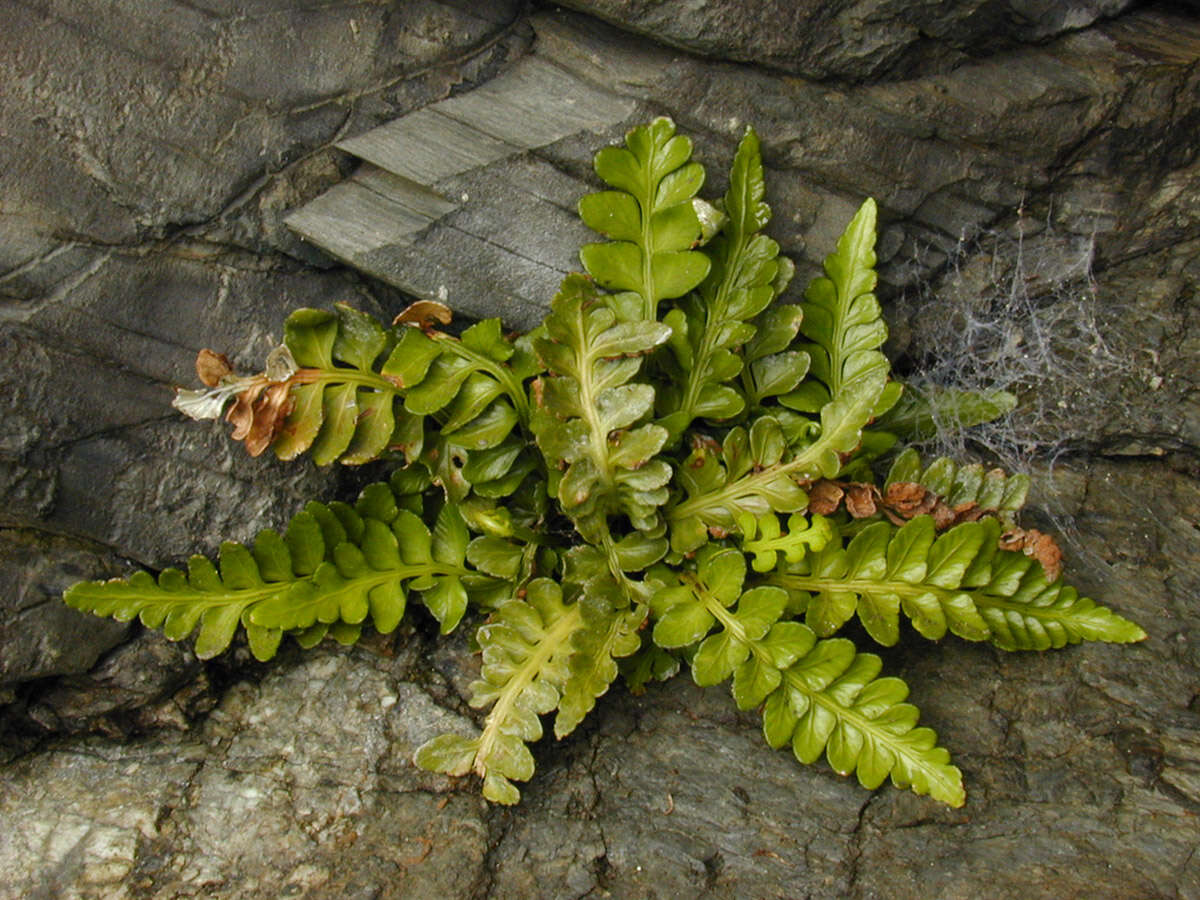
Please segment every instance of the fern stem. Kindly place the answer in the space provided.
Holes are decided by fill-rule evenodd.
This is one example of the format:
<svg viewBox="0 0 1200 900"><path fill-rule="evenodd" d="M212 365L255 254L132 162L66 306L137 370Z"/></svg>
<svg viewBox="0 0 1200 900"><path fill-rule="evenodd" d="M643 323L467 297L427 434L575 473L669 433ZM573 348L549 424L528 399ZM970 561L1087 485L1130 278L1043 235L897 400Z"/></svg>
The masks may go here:
<svg viewBox="0 0 1200 900"><path fill-rule="evenodd" d="M597 394L593 380L593 362L590 352L582 362L578 378L580 389L580 406L583 418L587 423L589 435L590 452L605 493L610 493L614 486L612 466L609 458L607 436L602 427L596 401Z"/></svg>
<svg viewBox="0 0 1200 900"><path fill-rule="evenodd" d="M680 581L688 585L696 597L700 599L706 609L735 640L746 646L759 658L772 665L769 655L755 642L748 639L742 624L720 601L705 588L696 576L691 573L685 572L679 575Z"/></svg>
<svg viewBox="0 0 1200 900"><path fill-rule="evenodd" d="M656 186L654 182L652 166L647 166L644 171L645 184L643 196L649 200L648 206L642 204L641 198L636 198L641 212L642 264L643 305L642 316L644 320L657 320L657 305L653 283L653 267L654 245L652 223L654 197Z"/></svg>
<svg viewBox="0 0 1200 900"><path fill-rule="evenodd" d="M631 605L637 600L630 581L621 568L617 550L606 521L601 525L601 539L602 547L605 553L610 572L625 596L627 603Z"/></svg>
<svg viewBox="0 0 1200 900"><path fill-rule="evenodd" d="M351 383L388 393L399 394L401 390L396 383L381 375L352 368L333 367L329 369L303 368L296 371L291 377L291 381L296 384L328 383Z"/></svg>
<svg viewBox="0 0 1200 900"><path fill-rule="evenodd" d="M802 482L819 477L823 474L820 461L842 436L838 429L827 429L820 434L814 442L788 461L753 471L717 490L692 496L670 508L667 514L670 519L678 520L691 516L698 516L704 520L706 512L711 513L730 508L730 502L742 497L752 496L759 493L781 476L787 476Z"/></svg>
<svg viewBox="0 0 1200 900"><path fill-rule="evenodd" d="M781 475L790 475L799 471L811 477L817 473L805 470L805 465L815 465L810 458L802 455L786 463L782 463L750 473L734 481L715 491L696 495L670 508L668 515L673 519L680 519L694 515L703 516L706 511L713 511L728 507L730 501L757 493Z"/></svg>
<svg viewBox="0 0 1200 900"><path fill-rule="evenodd" d="M431 336L442 342L446 350L472 362L481 369L485 370L503 385L514 405L523 425L527 428L530 421L530 407L528 397L521 382L510 369L483 354L477 353L451 336L436 331Z"/></svg>
<svg viewBox="0 0 1200 900"><path fill-rule="evenodd" d="M680 434L688 428L695 417L692 411L697 404L708 362L713 353L715 337L721 325L725 324L730 290L741 274L746 243L744 236L739 234L737 246L729 255L733 262L727 267L716 295L705 312L705 326L698 351L688 374L683 396L678 408L687 418L679 427Z"/></svg>

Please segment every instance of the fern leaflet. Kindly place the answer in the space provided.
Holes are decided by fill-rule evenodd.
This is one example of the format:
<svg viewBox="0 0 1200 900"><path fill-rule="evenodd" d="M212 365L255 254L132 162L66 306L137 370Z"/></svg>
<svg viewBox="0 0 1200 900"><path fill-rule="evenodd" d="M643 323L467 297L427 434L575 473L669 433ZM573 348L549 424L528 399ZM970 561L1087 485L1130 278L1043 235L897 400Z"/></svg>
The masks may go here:
<svg viewBox="0 0 1200 900"><path fill-rule="evenodd" d="M446 632L454 628L467 608L468 590L489 587L492 581L466 566L466 530L456 509L443 506L433 533L408 506L420 497L396 495L388 484L380 483L365 488L356 505L311 503L293 517L283 536L270 529L259 533L251 550L232 541L222 544L217 565L201 555L190 558L187 571L167 568L157 578L140 571L126 579L80 583L67 590L64 600L73 607L125 621L138 617L146 627L161 628L172 641L186 638L199 626L195 653L207 659L228 648L240 624L245 627L252 651L262 661L274 655L284 632L320 639L331 625L339 624L341 638L357 637L354 629L368 619L383 634L395 629L404 613L409 591L417 589Z"/></svg>
<svg viewBox="0 0 1200 900"><path fill-rule="evenodd" d="M673 329L669 345L675 362L660 404L664 417L659 421L676 438L697 418L728 419L741 413L747 404L742 392L728 383L743 372L743 356L734 349L755 337L757 329L752 322L784 288L792 272L791 263L780 258L778 244L760 232L770 219L770 209L763 200L764 186L759 141L753 130L748 130L735 154L729 188L724 197L724 211L729 218L721 234L708 248L713 265L697 293L688 297L663 320ZM781 355L795 331L777 351L759 344L760 353L747 361L753 369L753 401L756 405L765 395L789 392L802 379L808 367L808 355L794 351Z"/></svg>
<svg viewBox="0 0 1200 900"><path fill-rule="evenodd" d="M569 672L570 636L581 627L582 618L579 604L564 604L560 586L546 578L530 582L525 599L505 602L476 634L484 660L480 679L472 684L471 705L478 708L492 705L479 737L471 738L453 734L436 737L418 749L414 761L423 768L460 776L472 770L483 779L483 795L491 801L509 805L519 802L519 791L512 782L529 780L534 773L534 760L525 744L542 738L540 716L558 707Z"/></svg>
<svg viewBox="0 0 1200 900"><path fill-rule="evenodd" d="M1023 554L996 549L1000 526L994 519L963 523L936 537L932 517L918 516L899 529L883 521L861 530L844 548L836 541L766 577L765 582L788 589L793 609L804 611L807 623L819 635L831 635L856 612L869 634L882 645L894 645L899 638L899 612L904 611L920 634L936 641L950 631L968 640L988 640L1003 649L1047 649L1086 639L1125 643L1145 638L1141 629L1056 581L1050 585L1036 562Z"/></svg>
<svg viewBox="0 0 1200 900"><path fill-rule="evenodd" d="M619 293L609 300L622 321L656 320L659 300L684 296L704 279L710 267L709 257L692 249L701 237L701 225L692 201L704 182L704 168L691 161L691 140L675 134L675 125L670 119L660 118L627 133L624 147L608 147L595 155L595 172L614 189L584 196L578 209L585 224L612 239L607 243L586 244L579 254L585 268L601 286Z"/></svg>

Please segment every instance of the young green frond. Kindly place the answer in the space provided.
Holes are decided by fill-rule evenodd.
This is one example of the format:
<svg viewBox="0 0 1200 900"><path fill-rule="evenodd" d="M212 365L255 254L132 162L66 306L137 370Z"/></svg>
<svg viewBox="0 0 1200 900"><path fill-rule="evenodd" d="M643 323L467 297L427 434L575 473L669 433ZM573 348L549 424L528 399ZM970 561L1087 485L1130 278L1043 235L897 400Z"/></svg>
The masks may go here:
<svg viewBox="0 0 1200 900"><path fill-rule="evenodd" d="M908 688L896 678L878 678L881 666L878 656L856 653L853 644L843 639L819 641L810 627L785 619L789 600L785 592L769 584L742 590L746 569L743 555L731 549L701 554L697 571L678 575L679 586L662 590L651 603L658 619L653 632L654 641L664 648L697 645L691 660L693 678L699 686L715 685L732 677L733 696L740 709L764 708L764 731L771 746L778 748L790 743L798 760L812 764L824 753L833 769L843 776L855 771L864 787L875 788L890 775L895 783L959 807L965 800L960 773L929 728L915 728L918 711L903 702Z"/></svg>
<svg viewBox="0 0 1200 900"><path fill-rule="evenodd" d="M805 347L811 358L811 371L814 379L796 394L785 396L783 403L801 411L816 412L826 403L854 386L889 374L890 366L879 349L887 339L887 329L882 319L880 307L873 292L876 284L875 266L876 204L869 198L860 208L838 242L837 249L824 260L825 276L815 279L805 292L804 315L800 331L813 342ZM899 392L897 387L881 397L877 414L881 414L896 401Z"/></svg>
<svg viewBox="0 0 1200 900"><path fill-rule="evenodd" d="M447 632L455 627L466 609L469 590L489 587L493 580L472 570L466 563L466 530L455 508L442 505L432 531L421 521L421 495L401 492L385 482L365 487L355 505L310 503L292 518L283 536L270 529L259 533L251 549L230 541L221 545L217 566L203 556L192 556L186 572L168 567L155 579L144 571L123 579L75 584L63 597L69 606L126 621L138 618L146 627L161 628L172 641L187 638L199 626L195 649L200 658L209 658L227 649L240 625L244 626L253 654L262 661L273 657L284 632L302 637L308 629L340 625L345 638L368 620L381 633L392 633L404 614L409 593L416 590Z"/></svg>
<svg viewBox="0 0 1200 900"><path fill-rule="evenodd" d="M879 418L877 425L880 430L893 433L906 440L917 441L928 440L945 431L956 432L999 419L1012 411L1018 403L1016 395L1004 390L969 391L907 381L903 386L903 391L895 405Z"/></svg>
<svg viewBox="0 0 1200 900"><path fill-rule="evenodd" d="M580 216L588 226L609 238L610 242L585 245L579 254L586 271L603 287L618 292L611 301L621 320L656 320L659 300L682 297L703 281L711 265L709 256L692 248L702 237L702 228L693 201L705 178L704 167L690 160L692 147L690 139L675 134L675 124L665 117L631 130L626 136L624 147L607 147L595 155L595 172L614 189L584 196L579 203Z"/></svg>
<svg viewBox="0 0 1200 900"><path fill-rule="evenodd" d="M757 406L763 398L791 391L805 375L808 367L807 353L785 349L796 334L794 327L775 348L760 341L753 346L756 353L747 357L739 349L756 338L757 328L753 322L787 285L793 267L779 256L779 245L760 232L770 219L770 209L764 201L763 171L757 134L748 128L735 156L723 207L728 218L723 232L706 249L713 265L698 290L663 320L673 328L669 345L674 362L659 405L662 425L677 439L696 418L731 419L747 407L747 387L751 403ZM783 337L785 319L775 315L767 321L773 337ZM795 325L799 326L799 308L793 306ZM745 373L742 383L734 382Z"/></svg>
<svg viewBox="0 0 1200 900"><path fill-rule="evenodd" d="M1058 582L1049 583L1039 564L1025 554L997 549L1001 529L995 518L963 523L936 537L932 516L917 516L899 529L886 522L877 522L860 531L845 547L835 541L797 563L788 563L764 580L790 592L792 608L805 611L805 622L823 637L834 633L856 613L873 639L888 647L899 640L899 615L902 610L920 634L936 641L949 631L969 641L990 641L1003 649L1048 649L1087 639L1122 643L1144 639L1141 629Z"/></svg>
<svg viewBox="0 0 1200 900"><path fill-rule="evenodd" d="M525 743L542 738L541 715L557 709L570 674L571 636L584 625L580 604L564 604L560 586L546 578L529 583L525 599L514 599L500 606L486 624L477 629L477 638L482 654L481 678L471 685L471 706L492 708L477 739L444 734L420 747L414 761L423 768L457 775L473 771L483 780L483 795L494 802L511 805L519 801L519 791L511 782L530 780L534 771L534 760Z"/></svg>
<svg viewBox="0 0 1200 900"><path fill-rule="evenodd" d="M961 771L951 763L948 752L936 744L937 736L931 729L917 726L919 711L905 701L909 688L899 678L878 677L882 663L876 655L856 653L852 642L841 638L817 641L810 631L793 649L799 659L783 673L780 685L766 699L763 708L764 734L771 747L780 748L790 744L797 761L810 765L824 753L831 767L843 776L854 772L863 788L874 789L890 776L892 782L955 807L964 805L966 798Z"/></svg>
<svg viewBox="0 0 1200 900"><path fill-rule="evenodd" d="M586 530L584 535L595 541L601 522L610 514L625 513L636 528L651 528L665 499L672 469L665 461L655 458L668 436L662 427L644 422L653 409L655 387L643 381L634 381L641 367L641 357L663 343L671 333L668 327L655 321L618 322L615 313L601 301L592 284L581 276L569 276L556 296L546 323L546 335L534 344L551 375L538 383L538 415L533 426L540 449L553 466L549 488L567 513Z"/></svg>
<svg viewBox="0 0 1200 900"><path fill-rule="evenodd" d="M788 513L805 510L808 496L793 477L793 468L784 459L787 449L787 439L780 422L771 416L757 418L749 432L739 426L729 430L719 450L706 442L698 442L692 452L677 469L678 482L688 496L668 508L672 548L679 553L691 552L707 542L710 530L729 533L737 529L740 521L774 512Z"/></svg>

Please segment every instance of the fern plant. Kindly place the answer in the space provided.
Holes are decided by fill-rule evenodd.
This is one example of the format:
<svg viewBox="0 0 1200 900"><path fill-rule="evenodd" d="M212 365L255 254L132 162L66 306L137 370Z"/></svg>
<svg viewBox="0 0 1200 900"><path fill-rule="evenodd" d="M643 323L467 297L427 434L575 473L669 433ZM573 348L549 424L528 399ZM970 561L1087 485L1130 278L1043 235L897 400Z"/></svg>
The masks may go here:
<svg viewBox="0 0 1200 900"><path fill-rule="evenodd" d="M909 703L904 682L881 674L880 658L835 635L852 618L881 646L896 644L906 627L932 641L950 634L1010 650L1041 650L1086 640L1130 643L1146 637L1140 628L1061 583L1045 536L1016 528L1029 480L894 449L930 411L910 398L888 419L903 391L880 350L888 334L874 292L876 205L865 201L799 304L780 300L794 269L763 230L769 220L758 139L748 130L735 154L727 193L712 205L698 198L705 172L670 119L659 118L597 154L594 169L607 188L580 200L580 216L603 238L580 252L586 273L567 276L542 327L512 339L494 318L448 334L449 309L432 302L415 303L388 327L346 306L293 312L263 374L239 376L213 351L202 351L197 367L206 389L179 392L175 405L199 419L225 414L250 452L356 465L382 456L397 462L391 479L367 487L355 503L309 503L281 534L264 530L250 547L223 543L216 564L198 555L183 569L75 585L64 596L72 607L160 628L175 641L196 633L195 651L203 659L225 651L241 627L256 658L271 659L286 634L308 648L326 637L352 644L365 626L389 634L414 604L423 605L445 633L472 621L482 662L469 700L483 715L478 732L437 736L416 751L417 765L452 775L476 774L489 801L512 804L535 767L527 744L540 738L548 715L558 738L570 734L620 675L635 691L686 668L699 686L729 682L738 707L762 710L765 740L808 764L824 755L833 769L873 789L886 780L957 807L965 801L961 774ZM1011 398L994 393L952 398L962 418L984 418L1009 407ZM877 480L874 466L890 453L890 471Z"/></svg>

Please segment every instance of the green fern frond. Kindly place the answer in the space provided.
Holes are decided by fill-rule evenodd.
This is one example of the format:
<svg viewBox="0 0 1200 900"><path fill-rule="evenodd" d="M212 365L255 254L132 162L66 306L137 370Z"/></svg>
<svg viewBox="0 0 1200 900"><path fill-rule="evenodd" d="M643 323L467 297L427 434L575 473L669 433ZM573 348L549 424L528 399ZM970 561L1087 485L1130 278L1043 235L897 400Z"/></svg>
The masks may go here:
<svg viewBox="0 0 1200 900"><path fill-rule="evenodd" d="M856 613L873 639L889 647L899 639L899 615L902 610L920 634L936 641L949 631L970 641L990 641L1003 649L1045 649L1086 640L1129 642L1145 638L1141 629L1058 582L1048 584L1039 564L1023 554L996 549L1001 526L993 519L960 524L937 537L931 516L918 516L899 529L885 522L877 522L860 531L844 548L836 541L764 578L765 582L788 590L792 609L805 611L807 624L821 637L833 634Z"/></svg>
<svg viewBox="0 0 1200 900"><path fill-rule="evenodd" d="M713 265L697 292L664 317L673 330L669 345L674 362L660 401L661 424L676 438L697 418L730 419L747 408L742 387L729 384L743 373L744 363L751 366L748 383L754 406L765 396L793 390L809 368L807 354L793 351L783 354L795 332L777 349L759 341L756 355L746 360L736 349L755 338L757 329L751 321L766 309L790 279L791 263L779 257L778 244L760 232L770 219L770 209L764 201L764 183L759 141L752 129L748 129L735 156L723 207L728 219L722 232L706 249ZM769 322L774 337L784 320L774 315Z"/></svg>
<svg viewBox="0 0 1200 900"><path fill-rule="evenodd" d="M779 683L779 669L786 666L770 651L793 630L795 623L779 622L786 608L787 594L775 586L759 586L743 592L746 570L745 557L736 550L712 546L698 556L696 573L680 573L676 587L668 587L652 597L651 606L657 619L653 633L654 642L666 650L698 645L691 661L693 678L700 687L718 684L733 676L734 697L742 708L753 708Z"/></svg>
<svg viewBox="0 0 1200 900"><path fill-rule="evenodd" d="M460 776L473 770L483 781L483 795L491 801L508 805L518 803L520 795L512 781L527 781L534 773L534 760L526 745L541 738L543 731L539 717L558 707L569 676L573 634L583 626L580 604L564 604L560 586L548 579L537 579L529 584L525 598L504 603L476 633L482 654L481 678L471 685L473 708L492 706L479 737L470 738L457 735L440 735L419 748L413 761L424 769Z"/></svg>
<svg viewBox="0 0 1200 900"><path fill-rule="evenodd" d="M561 738L571 733L593 708L597 699L605 694L619 673L617 660L635 653L641 645L638 629L644 621L644 615L640 610L616 609L602 598L584 596L578 601L582 626L571 635L571 652L567 664L568 672L554 724L555 737Z"/></svg>
<svg viewBox="0 0 1200 900"><path fill-rule="evenodd" d="M777 418L763 415L757 418L749 430L737 426L728 432L719 451L707 442L698 442L692 452L677 468L677 480L688 496L667 508L672 550L686 554L700 546L708 539L710 529L725 534L737 531L739 521L775 512L790 513L804 510L808 503L807 495L792 476L793 466L782 461L789 447L786 435Z"/></svg>
<svg viewBox="0 0 1200 900"><path fill-rule="evenodd" d="M1017 397L1010 392L1001 390L971 391L906 380L903 387L903 392L895 405L879 418L876 424L881 431L890 432L907 441L923 441L948 432L954 432L996 420L1012 411L1017 406Z"/></svg>
<svg viewBox="0 0 1200 900"><path fill-rule="evenodd" d="M959 808L966 802L961 771L951 763L949 753L937 744L937 734L929 728L917 727L919 710L905 701L909 687L895 677L878 677L882 664L875 654L857 654L853 644L845 639L817 640L810 630L798 624L805 632L790 649L798 660L783 672L780 686L766 698L763 708L764 736L776 750L790 744L797 760L810 765L824 754L832 769L842 775L856 774L860 784L871 790L890 777L894 784Z"/></svg>
<svg viewBox="0 0 1200 900"><path fill-rule="evenodd" d="M481 490L492 496L504 496L515 488L514 481L492 474L498 459L512 460L527 443L514 429L529 427L529 406L525 381L539 370L528 336L514 343L504 338L497 318L475 324L459 337L407 325L386 328L367 315L340 303L332 310L299 309L285 323L284 343L262 376L224 379L210 391L182 392L175 405L197 419L215 417L229 398L238 398L228 417L235 423L235 434L255 456L269 445L280 459L290 460L307 451L316 463L362 464L391 451L402 451L410 464L424 452L426 419L434 420L439 438L451 441L466 454L484 454L476 467ZM528 453L521 458L527 472L533 468Z"/></svg>
<svg viewBox="0 0 1200 900"><path fill-rule="evenodd" d="M692 147L690 139L676 135L674 122L664 117L627 132L624 147L607 147L595 155L594 167L598 176L614 189L584 196L578 206L583 223L611 239L607 242L584 245L579 256L585 268L598 284L617 293L610 301L622 321L656 320L659 300L684 296L706 277L710 266L708 255L691 249L701 240L701 224L692 201L705 180L704 168L690 160Z"/></svg>
<svg viewBox="0 0 1200 900"><path fill-rule="evenodd" d="M230 541L222 544L216 566L204 556L192 556L185 571L168 567L156 578L140 571L125 579L75 584L63 599L74 608L128 622L136 617L147 627L161 629L170 640L182 640L199 628L195 648L198 657L209 658L225 650L242 624L256 658L271 659L284 632L295 633L301 643L318 641L331 625L345 641L368 619L381 634L393 631L403 616L410 591L417 590L447 632L457 624L466 608L469 589L486 588L492 581L466 566L466 529L454 507L443 506L433 533L409 507L417 496L395 493L389 484L378 483L365 488L356 505L310 503L292 518L283 536L270 529L259 533L251 549Z"/></svg>
<svg viewBox="0 0 1200 900"><path fill-rule="evenodd" d="M763 584L742 592L747 567L741 554L727 548L700 554L696 575L680 575L676 586L657 592L651 604L658 619L653 632L654 642L667 649L698 644L691 661L693 679L700 686L718 684L731 677L734 700L742 710L764 705L764 734L775 749L791 742L796 759L810 765L824 753L833 769L843 775L856 771L863 786L875 788L890 775L895 783L959 807L965 801L959 769L949 764L949 753L936 745L936 736L930 729L916 728L917 710L904 702L908 688L897 678L877 678L882 664L876 655L856 654L853 644L843 639L820 641L808 626L785 620L788 597L777 587Z"/></svg>
<svg viewBox="0 0 1200 900"><path fill-rule="evenodd" d="M704 540L704 526L731 530L737 513L792 512L805 508L796 504L797 483L821 477L837 477L848 457L861 447L865 425L895 401L899 388L888 383L889 364L879 349L888 334L873 294L875 207L869 200L860 210L825 263L827 275L810 285L800 330L814 341L805 348L812 356L812 374L798 389L780 397L781 404L798 411L818 413L820 422L783 431L783 418L760 416L755 423L771 419L788 438L783 451L768 460L755 460L754 467L721 467L709 448L698 448L679 469L680 481L689 496L671 509L673 547L685 553ZM796 319L794 314L773 326L782 336Z"/></svg>
<svg viewBox="0 0 1200 900"><path fill-rule="evenodd" d="M369 316L340 303L334 311L298 309L289 316L284 327L284 343L300 368L292 377L291 398L292 408L271 448L280 459L290 460L307 451L318 465L325 465L339 459L348 464L364 463L379 456L392 445L420 452L420 420L393 408L398 387L374 369L377 361L395 345L394 336Z"/></svg>
<svg viewBox="0 0 1200 900"><path fill-rule="evenodd" d="M1020 553L999 551L993 563L988 585L972 596L982 616L991 630L990 641L999 648L1010 651L1055 649L1084 641L1099 641L1113 643L1132 643L1144 640L1147 636L1142 628L1088 598L1079 596L1077 591L1060 580L1050 583L1038 562Z"/></svg>
<svg viewBox="0 0 1200 900"><path fill-rule="evenodd" d="M741 547L744 553L753 556L751 565L755 572L769 572L777 567L781 555L788 562L797 563L803 560L808 553L818 551L835 539L835 530L829 519L816 514L810 519L799 513L794 513L789 518L785 529L781 528L779 518L772 513L754 518L745 514L738 516L738 528Z"/></svg>
<svg viewBox="0 0 1200 900"><path fill-rule="evenodd" d="M886 341L888 332L874 290L876 282L875 265L876 206L873 200L867 199L838 240L837 249L824 260L825 276L815 279L806 290L800 331L813 342L803 347L810 355L812 379L797 391L780 398L783 404L801 412L816 412L847 390L853 391L860 386L870 386L874 390L881 375L886 379L891 367L879 349ZM880 415L894 404L900 393L899 385L892 385L885 390L880 388L873 414Z"/></svg>
<svg viewBox="0 0 1200 900"><path fill-rule="evenodd" d="M533 426L540 449L552 465L550 490L577 524L623 511L637 528L652 528L659 508L666 500L671 468L664 460L654 458L667 440L666 430L655 424L641 424L652 412L655 392L651 384L633 381L641 366L641 356L665 342L671 330L659 322L618 322L612 310L600 301L593 285L581 276L568 276L555 298L546 325L546 337L536 340L535 347L552 375L539 381L539 414ZM584 533L595 541L597 526Z"/></svg>

